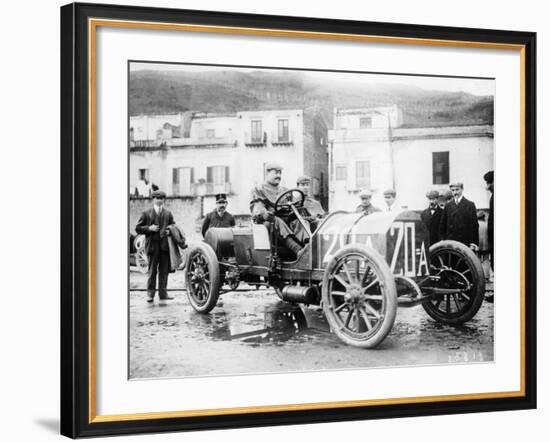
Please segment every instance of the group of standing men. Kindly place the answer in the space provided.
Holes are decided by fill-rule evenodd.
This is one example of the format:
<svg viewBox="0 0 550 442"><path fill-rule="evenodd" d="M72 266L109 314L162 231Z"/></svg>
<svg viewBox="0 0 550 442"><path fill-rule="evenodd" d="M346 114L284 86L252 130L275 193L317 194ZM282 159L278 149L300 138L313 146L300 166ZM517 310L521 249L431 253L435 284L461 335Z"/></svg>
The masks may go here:
<svg viewBox="0 0 550 442"><path fill-rule="evenodd" d="M429 230L431 244L447 239L461 242L477 252L480 246L480 230L478 220L478 214L475 204L463 196L464 185L460 182L450 184L450 196L441 196L437 191L431 190L426 195L430 205L421 213L421 218ZM494 264L493 250L494 246L494 208L493 204L494 192L494 171L489 171L484 176L487 190L491 193L489 205L489 213L487 225L487 241L492 269Z"/></svg>

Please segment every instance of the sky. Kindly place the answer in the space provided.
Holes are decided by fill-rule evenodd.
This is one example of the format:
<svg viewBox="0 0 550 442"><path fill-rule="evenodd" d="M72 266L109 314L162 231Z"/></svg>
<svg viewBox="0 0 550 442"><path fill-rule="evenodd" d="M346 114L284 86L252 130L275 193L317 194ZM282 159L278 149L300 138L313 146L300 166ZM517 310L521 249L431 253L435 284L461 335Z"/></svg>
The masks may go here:
<svg viewBox="0 0 550 442"><path fill-rule="evenodd" d="M318 72L304 71L305 75L314 79L323 80L334 79L334 75L338 75L338 80L361 84L368 83L372 85L380 84L418 87L427 90L432 90L454 92L464 92L480 96L485 95L494 96L495 81L491 79L481 79L446 77L401 75L397 74L351 73ZM238 70L244 72L250 72L259 70L259 68L238 68L223 66L210 66L157 63L144 63L132 62L129 67L131 72L142 70L199 72L219 70ZM264 69L268 71L285 71L280 69Z"/></svg>

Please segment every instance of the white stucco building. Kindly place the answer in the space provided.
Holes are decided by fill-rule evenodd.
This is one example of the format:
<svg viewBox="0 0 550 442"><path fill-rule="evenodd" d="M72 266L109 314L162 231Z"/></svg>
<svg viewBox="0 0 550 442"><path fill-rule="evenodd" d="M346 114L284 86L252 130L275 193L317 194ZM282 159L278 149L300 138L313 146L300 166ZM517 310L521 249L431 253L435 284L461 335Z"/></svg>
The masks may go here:
<svg viewBox="0 0 550 442"><path fill-rule="evenodd" d="M493 125L446 126L442 127L404 127L402 115L397 106L389 107L354 109L334 109L334 129L329 131L330 210L342 209L353 210L359 203L359 191L365 187L374 191L373 204L383 208L383 190L393 188L397 191L397 204L415 210L426 207L425 193L432 188L441 192L448 189L449 182L462 181L465 187L464 195L480 208L487 208L489 198L483 178L484 173L494 169Z"/></svg>
<svg viewBox="0 0 550 442"><path fill-rule="evenodd" d="M249 213L250 192L254 185L264 180L265 163L278 162L284 167L282 185L295 188L296 179L301 175L310 175L314 180L313 189L318 198L326 200L328 195L327 125L312 109L289 109L239 112L232 114L187 113L167 116L136 116L130 118L130 192L134 193L140 179L144 179L157 185L170 196L191 197L204 197L204 212L214 208L214 194L227 193L229 201L229 210L236 214ZM147 139L136 138L137 133L147 133Z"/></svg>

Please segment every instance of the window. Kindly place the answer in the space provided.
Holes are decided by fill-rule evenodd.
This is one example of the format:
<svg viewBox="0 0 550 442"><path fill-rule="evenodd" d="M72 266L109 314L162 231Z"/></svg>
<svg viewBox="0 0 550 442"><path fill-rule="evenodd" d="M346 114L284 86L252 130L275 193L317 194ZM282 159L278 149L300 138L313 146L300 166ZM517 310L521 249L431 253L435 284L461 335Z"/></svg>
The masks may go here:
<svg viewBox="0 0 550 442"><path fill-rule="evenodd" d="M347 178L347 169L346 165L336 165L335 176L336 174L336 179L337 181L346 180Z"/></svg>
<svg viewBox="0 0 550 442"><path fill-rule="evenodd" d="M192 195L192 184L194 180L193 168L189 167L179 167L172 169L172 190L174 195Z"/></svg>
<svg viewBox="0 0 550 442"><path fill-rule="evenodd" d="M372 117L361 117L360 120L360 128L371 128L372 126Z"/></svg>
<svg viewBox="0 0 550 442"><path fill-rule="evenodd" d="M148 182L149 182L149 169L139 169L138 171L138 175L140 180L144 180Z"/></svg>
<svg viewBox="0 0 550 442"><path fill-rule="evenodd" d="M356 161L356 188L370 188L370 161Z"/></svg>
<svg viewBox="0 0 550 442"><path fill-rule="evenodd" d="M432 155L433 177L433 184L449 184L449 152L447 151L445 152L433 152Z"/></svg>
<svg viewBox="0 0 550 442"><path fill-rule="evenodd" d="M215 136L215 129L207 129L206 134L206 138L214 138Z"/></svg>
<svg viewBox="0 0 550 442"><path fill-rule="evenodd" d="M289 140L289 123L288 119L279 119L278 122L278 141L281 142L288 142Z"/></svg>
<svg viewBox="0 0 550 442"><path fill-rule="evenodd" d="M251 142L256 143L261 143L262 141L262 121L260 120L252 120L251 123Z"/></svg>
<svg viewBox="0 0 550 442"><path fill-rule="evenodd" d="M212 183L216 185L224 184L229 182L229 167L225 166L212 166L207 168L207 183Z"/></svg>

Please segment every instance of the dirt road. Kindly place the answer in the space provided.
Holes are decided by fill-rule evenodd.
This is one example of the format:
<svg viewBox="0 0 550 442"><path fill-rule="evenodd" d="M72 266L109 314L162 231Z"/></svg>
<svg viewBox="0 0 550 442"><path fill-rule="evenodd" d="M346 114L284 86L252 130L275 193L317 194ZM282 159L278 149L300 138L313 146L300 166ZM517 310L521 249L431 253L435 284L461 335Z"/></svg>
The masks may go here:
<svg viewBox="0 0 550 442"><path fill-rule="evenodd" d="M146 276L136 272L130 272L130 378L147 378L303 371L335 369L442 364L468 362L485 362L493 360L493 304L485 303L475 318L464 326L454 327L442 325L430 319L421 306L398 309L397 318L392 331L382 344L374 350L359 349L343 344L330 330L322 312L318 306L296 306L282 302L270 289L250 290L244 285L236 292L224 293L210 315L198 315L189 305L185 291L172 291L175 300L147 303L145 292L131 290L145 287ZM169 288L184 289L183 271L170 276Z"/></svg>

